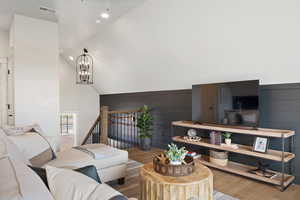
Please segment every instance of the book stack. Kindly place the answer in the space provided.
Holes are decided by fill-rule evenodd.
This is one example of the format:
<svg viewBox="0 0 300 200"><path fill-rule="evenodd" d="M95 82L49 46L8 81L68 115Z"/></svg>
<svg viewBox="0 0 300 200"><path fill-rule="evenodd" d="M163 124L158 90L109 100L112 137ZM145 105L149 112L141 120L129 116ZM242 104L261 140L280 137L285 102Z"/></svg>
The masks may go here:
<svg viewBox="0 0 300 200"><path fill-rule="evenodd" d="M196 152L190 151L187 153L187 156L193 157L193 159L201 158L201 154L197 154Z"/></svg>

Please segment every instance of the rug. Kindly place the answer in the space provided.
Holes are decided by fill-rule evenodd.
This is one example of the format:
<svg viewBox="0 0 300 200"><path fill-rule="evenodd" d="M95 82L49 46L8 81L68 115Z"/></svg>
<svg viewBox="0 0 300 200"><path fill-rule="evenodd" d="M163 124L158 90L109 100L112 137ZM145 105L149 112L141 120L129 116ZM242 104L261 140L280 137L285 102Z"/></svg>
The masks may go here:
<svg viewBox="0 0 300 200"><path fill-rule="evenodd" d="M126 195L127 191L132 191L133 186L134 187L138 187L138 183L135 182L138 182L139 172L139 168L143 166L143 164L139 162L132 160L129 159L128 161L127 168L127 173L125 185L124 187L114 185L113 187ZM238 199L233 197L225 194L221 192L215 190L213 194L214 198L214 200L240 200ZM130 182L128 184L128 186L126 186L126 182ZM134 181L135 185L133 183ZM133 195L128 195L131 196Z"/></svg>

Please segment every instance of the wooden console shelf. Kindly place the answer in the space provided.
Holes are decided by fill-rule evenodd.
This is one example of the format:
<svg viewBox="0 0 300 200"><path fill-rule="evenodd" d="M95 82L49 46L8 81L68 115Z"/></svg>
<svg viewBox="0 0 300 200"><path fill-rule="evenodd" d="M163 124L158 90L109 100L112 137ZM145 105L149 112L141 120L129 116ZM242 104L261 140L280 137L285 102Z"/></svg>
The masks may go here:
<svg viewBox="0 0 300 200"><path fill-rule="evenodd" d="M282 178L281 173L275 172L279 174L276 177L272 178L268 178L260 176L255 174L249 173L249 170L251 170L255 169L255 167L238 163L230 161L229 161L227 166L222 166L215 164L212 163L208 161L208 157L205 157L205 156L200 159L199 159L201 163L207 166L211 167L224 171L236 174L247 177L253 179L261 181L280 186ZM283 186L286 187L295 179L295 177L287 174L284 174L284 179ZM269 170L270 172L274 172L275 171Z"/></svg>
<svg viewBox="0 0 300 200"><path fill-rule="evenodd" d="M295 131L287 130L274 129L260 128L256 128L239 126L221 125L204 123L198 124L191 121L176 121L171 123L174 126L178 126L192 128L210 130L235 133L241 134L254 135L267 137L271 137L282 138L282 137L287 138L293 136L295 133Z"/></svg>
<svg viewBox="0 0 300 200"><path fill-rule="evenodd" d="M203 139L200 141L195 142L191 141L184 140L181 136L176 136L172 138L174 140L173 141L190 144L201 146L205 147L210 148L227 151L233 152L246 155L262 158L270 160L278 161L282 161L282 152L280 151L268 149L268 152L266 153L261 153L252 151L252 146L240 145L237 146L240 148L236 149L231 148L227 147L224 147L220 145L216 145L212 144L209 143L208 140ZM295 154L288 152L284 152L284 162L288 162L295 157Z"/></svg>
<svg viewBox="0 0 300 200"><path fill-rule="evenodd" d="M195 123L191 121L176 121L172 122L172 126L177 127L181 127L207 130L223 132L228 132L238 134L267 137L272 138L280 138L281 142L281 150L268 149L266 153L262 153L253 151L251 146L237 144L239 148L236 149L224 146L212 144L206 139L202 139L199 141L192 141L186 140L181 136L174 136L172 139L173 141L183 143L195 145L203 147L208 148L237 153L243 155L252 156L257 158L270 160L280 162L281 164L281 172L276 172L276 177L272 178L263 177L249 172L249 170L255 169L256 167L251 166L229 161L227 166L220 166L216 164L209 162L207 158L204 155L200 160L200 162L205 165L211 167L257 180L269 183L280 186L282 191L288 186L292 183L295 178L294 176L285 173L285 164L291 162L295 157L294 153L285 151L285 140L289 140L290 144L289 149L293 151L294 142L294 138L295 132L291 130L270 129L264 128L256 128L239 126L223 125L212 124L204 123ZM290 164L290 173L292 173L291 166ZM268 171L275 172L270 170Z"/></svg>

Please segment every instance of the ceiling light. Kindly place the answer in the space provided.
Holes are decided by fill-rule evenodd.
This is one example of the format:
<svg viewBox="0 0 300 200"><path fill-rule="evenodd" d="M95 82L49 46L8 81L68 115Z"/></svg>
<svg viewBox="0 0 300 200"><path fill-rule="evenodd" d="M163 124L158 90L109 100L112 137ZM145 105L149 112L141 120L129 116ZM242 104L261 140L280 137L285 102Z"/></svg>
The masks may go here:
<svg viewBox="0 0 300 200"><path fill-rule="evenodd" d="M88 51L85 47L83 50L83 54L82 54L77 58L76 63L76 83L79 84L93 84L93 61L92 57L88 54Z"/></svg>
<svg viewBox="0 0 300 200"><path fill-rule="evenodd" d="M71 56L69 56L69 59L72 61L75 59Z"/></svg>
<svg viewBox="0 0 300 200"><path fill-rule="evenodd" d="M98 19L96 21L97 24L101 23L101 21L102 20Z"/></svg>
<svg viewBox="0 0 300 200"><path fill-rule="evenodd" d="M110 17L109 13L105 12L104 11L101 15L102 18L107 19Z"/></svg>

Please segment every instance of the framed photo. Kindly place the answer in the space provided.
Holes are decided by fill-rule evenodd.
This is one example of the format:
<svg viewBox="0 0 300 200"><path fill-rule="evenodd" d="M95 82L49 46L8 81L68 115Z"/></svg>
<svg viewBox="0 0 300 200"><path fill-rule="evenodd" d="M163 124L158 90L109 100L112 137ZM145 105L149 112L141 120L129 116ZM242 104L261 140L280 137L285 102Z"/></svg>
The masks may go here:
<svg viewBox="0 0 300 200"><path fill-rule="evenodd" d="M253 147L253 151L259 152L262 153L266 153L268 148L269 143L269 139L264 137L256 137L254 141Z"/></svg>

